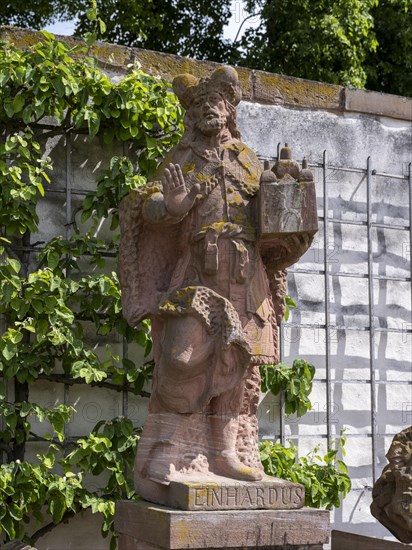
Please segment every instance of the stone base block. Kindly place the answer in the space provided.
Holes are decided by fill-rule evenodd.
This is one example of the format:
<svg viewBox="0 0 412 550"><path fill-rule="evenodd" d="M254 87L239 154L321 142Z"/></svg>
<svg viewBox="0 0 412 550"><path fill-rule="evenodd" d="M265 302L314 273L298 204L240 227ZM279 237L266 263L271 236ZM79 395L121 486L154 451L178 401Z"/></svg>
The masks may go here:
<svg viewBox="0 0 412 550"><path fill-rule="evenodd" d="M181 481L171 481L167 486L147 480L139 479L136 484L137 492L144 499L168 507L191 511L213 510L270 509L275 510L298 509L304 507L305 490L302 485L288 481L267 476L260 481L248 482L235 480L217 476L208 475L203 481L185 479L189 476L182 477Z"/></svg>
<svg viewBox="0 0 412 550"><path fill-rule="evenodd" d="M405 550L412 549L410 545L398 542L391 541L350 533L334 530L332 533L332 550Z"/></svg>
<svg viewBox="0 0 412 550"><path fill-rule="evenodd" d="M184 549L197 550L216 549L245 550L249 549L270 550L321 550L329 539L329 512L305 508L298 510L255 510L183 511L152 504L145 501L121 501L116 504L115 527L120 534L118 550L175 550Z"/></svg>

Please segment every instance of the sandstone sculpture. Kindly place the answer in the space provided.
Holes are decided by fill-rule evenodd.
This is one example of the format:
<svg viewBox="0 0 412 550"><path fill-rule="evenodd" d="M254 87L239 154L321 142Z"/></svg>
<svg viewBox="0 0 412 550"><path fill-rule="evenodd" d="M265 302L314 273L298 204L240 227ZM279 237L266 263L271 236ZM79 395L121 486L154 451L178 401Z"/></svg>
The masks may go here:
<svg viewBox="0 0 412 550"><path fill-rule="evenodd" d="M412 543L412 425L395 436L386 456L389 463L384 469L381 476L374 485L372 495L371 513L390 531L403 543Z"/></svg>
<svg viewBox="0 0 412 550"><path fill-rule="evenodd" d="M317 229L316 206L313 179L305 163L302 170L292 158L290 149L286 146L273 170L263 169L255 153L241 142L236 123L236 106L241 98L241 89L236 70L221 66L206 80L185 74L174 78L173 88L186 111L184 136L160 166L153 182L129 194L120 205L121 237L120 270L124 315L132 327L145 318L151 318L155 368L149 412L138 448L135 466L135 483L138 493L148 500L190 509L219 507L296 508L303 505L303 486L283 481L269 481L264 474L258 451L258 431L256 415L260 388L259 365L278 362L278 326L283 315L287 268L307 250ZM234 479L238 493L230 493Z"/></svg>

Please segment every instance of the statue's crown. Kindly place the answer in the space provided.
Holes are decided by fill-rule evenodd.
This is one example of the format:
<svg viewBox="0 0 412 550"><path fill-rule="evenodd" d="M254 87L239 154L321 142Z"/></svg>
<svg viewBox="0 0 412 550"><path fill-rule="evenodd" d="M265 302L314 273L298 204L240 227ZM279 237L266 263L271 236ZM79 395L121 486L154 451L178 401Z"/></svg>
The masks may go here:
<svg viewBox="0 0 412 550"><path fill-rule="evenodd" d="M173 81L173 89L183 107L187 110L195 98L208 92L215 91L219 93L230 103L235 106L240 102L241 96L241 86L239 80L237 71L233 67L227 66L221 66L214 71L208 78L198 78L187 73L176 76Z"/></svg>

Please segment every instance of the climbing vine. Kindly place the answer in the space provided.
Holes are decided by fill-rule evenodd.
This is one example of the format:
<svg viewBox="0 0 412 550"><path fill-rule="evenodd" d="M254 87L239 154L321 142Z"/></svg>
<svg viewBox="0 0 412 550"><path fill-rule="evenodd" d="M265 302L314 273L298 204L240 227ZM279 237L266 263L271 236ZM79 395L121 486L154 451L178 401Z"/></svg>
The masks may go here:
<svg viewBox="0 0 412 550"><path fill-rule="evenodd" d="M333 506L340 507L340 498L345 498L351 488L351 483L345 463L338 458L339 453L345 456L345 449L346 437L342 431L339 438L329 444L325 453L321 455L319 445L305 456L298 457L298 448L290 442L287 448L276 442L266 441L260 443L260 455L266 474L302 484L305 488L305 505L315 508L325 507L330 510Z"/></svg>
<svg viewBox="0 0 412 550"><path fill-rule="evenodd" d="M0 415L0 451L3 455L3 464L0 468L0 527L8 539L18 538L34 542L57 524L85 508L103 515L102 533L105 537L113 528L114 502L119 498L134 498L134 491L130 475L139 431L125 417L98 423L89 436L70 442L66 436L66 425L76 413L75 407L61 404L46 407L30 400L30 386L40 379L61 384L85 383L94 386L126 390L147 397L143 388L154 367L149 359L139 365L129 358L120 358L106 338L115 334L142 347L144 356L148 356L151 346L147 321L135 329L130 328L122 317L119 285L116 273L107 272L106 259L118 253L118 205L122 197L152 176L159 161L179 139L182 132L182 112L167 83L144 74L136 65L130 65L125 76L115 83L88 53L97 33L86 36L87 43L71 47L44 31L42 40L30 49L22 50L3 42L0 57L0 124L2 140L0 147L0 294L0 313L5 323L0 343ZM36 207L39 200L58 183L53 176L53 163L46 153L49 139L59 135L67 139L77 134L84 134L99 140L109 155L113 143L127 142L135 160L134 165L128 156L113 156L98 177L96 188L84 198L80 212L74 213L70 231L43 244L37 253L33 250L40 224ZM33 461L25 459L28 441L42 442L44 450ZM107 219L112 233L109 241L100 237L98 229L102 219ZM49 426L41 437L34 427L38 421ZM95 337L92 343L85 335L85 328L94 326ZM96 340L105 346L105 358L94 349ZM84 477L91 475L96 477L93 490L89 489ZM81 268L85 257L91 269L86 275ZM103 30L92 8L89 14ZM34 528L27 523L33 516L37 522ZM104 471L109 472L109 479L99 476Z"/></svg>

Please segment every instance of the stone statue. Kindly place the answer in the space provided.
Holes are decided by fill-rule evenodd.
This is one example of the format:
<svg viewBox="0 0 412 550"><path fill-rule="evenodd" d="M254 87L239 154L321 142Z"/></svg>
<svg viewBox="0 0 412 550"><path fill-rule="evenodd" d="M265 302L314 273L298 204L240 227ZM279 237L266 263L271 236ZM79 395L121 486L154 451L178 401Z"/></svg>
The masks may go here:
<svg viewBox="0 0 412 550"><path fill-rule="evenodd" d="M404 543L412 543L412 425L395 436L386 456L389 463L384 469L381 476L374 485L372 495L371 513L400 541Z"/></svg>
<svg viewBox="0 0 412 550"><path fill-rule="evenodd" d="M286 290L286 267L292 264L307 250L318 226L312 176L306 165L301 171L286 146L274 171L263 171L256 154L241 141L236 122L236 106L241 98L241 89L236 70L230 67L220 67L208 78L200 80L188 74L177 76L173 82L173 88L185 110L185 132L179 145L174 148L160 166L153 181L141 189L132 191L122 202L120 211L121 227L120 274L124 314L130 325L135 326L145 317L151 320L155 367L149 413L138 448L135 466L135 485L139 494L151 501L180 506L170 488L178 483L237 481L245 484L266 481L258 452L258 430L256 414L260 389L259 365L278 362L278 326L284 312L284 297ZM303 506L301 485L282 482L290 490L299 488L293 507ZM268 228L259 230L259 215ZM266 198L258 191L267 188Z"/></svg>

